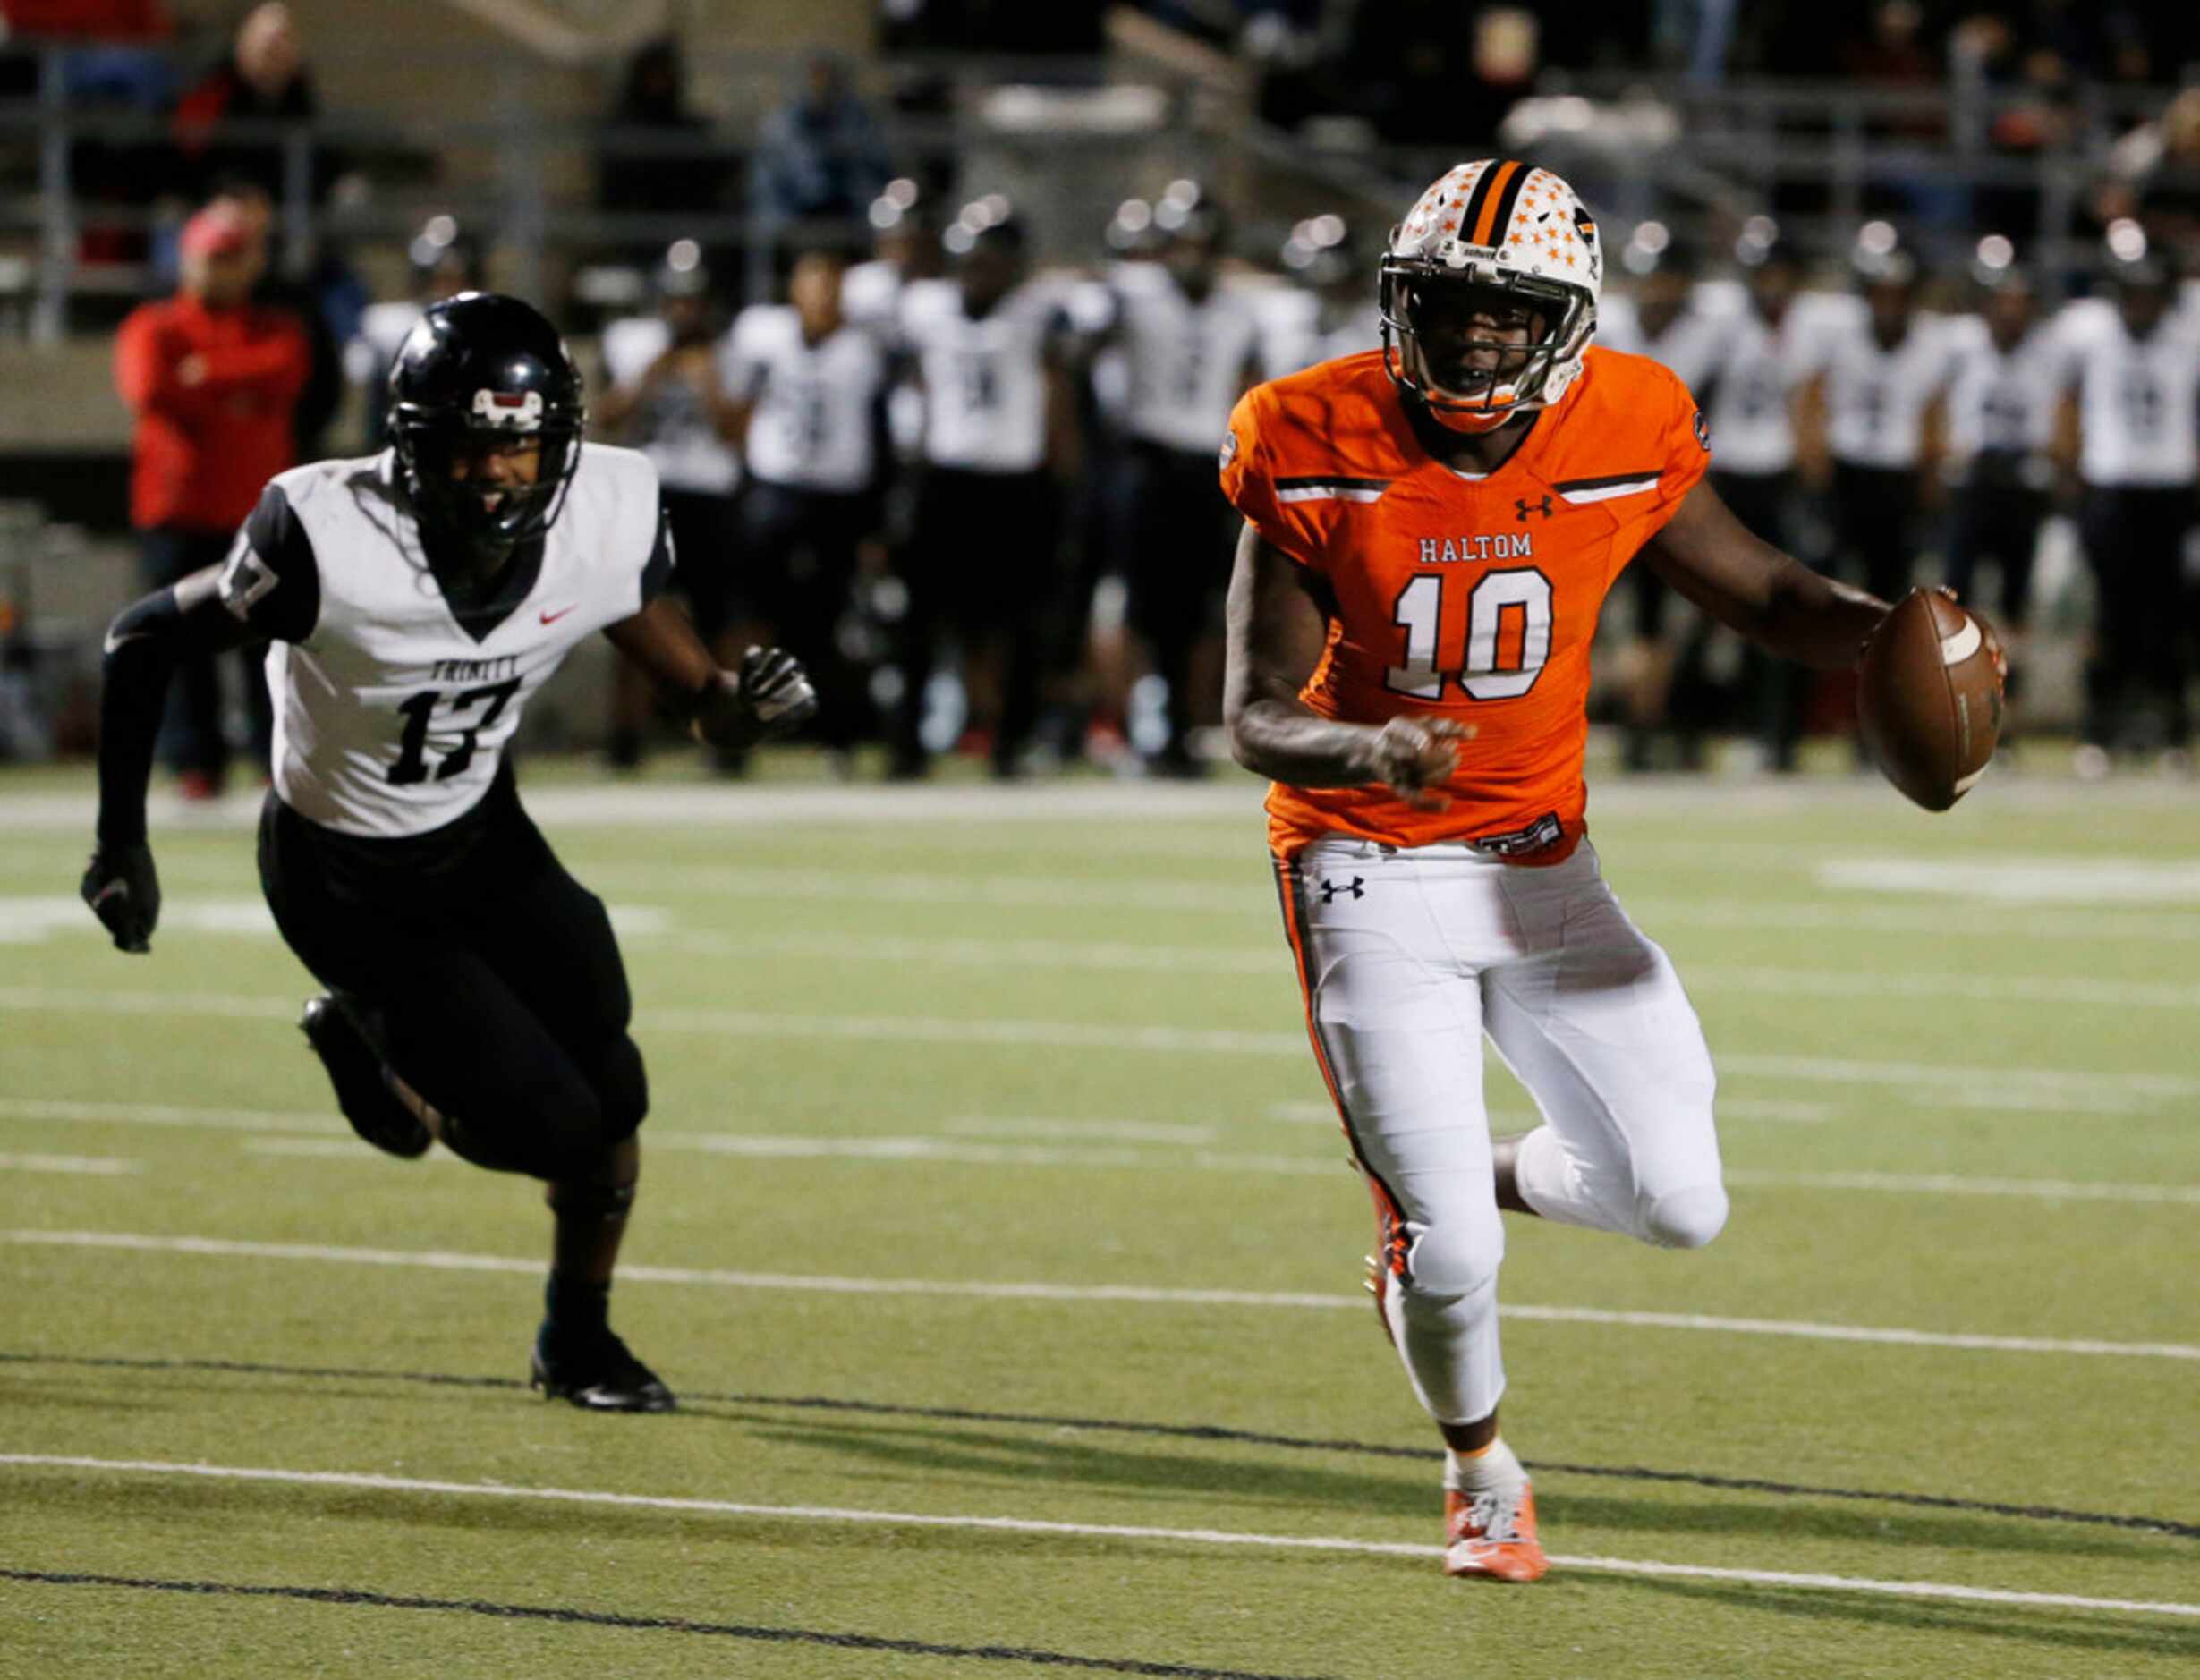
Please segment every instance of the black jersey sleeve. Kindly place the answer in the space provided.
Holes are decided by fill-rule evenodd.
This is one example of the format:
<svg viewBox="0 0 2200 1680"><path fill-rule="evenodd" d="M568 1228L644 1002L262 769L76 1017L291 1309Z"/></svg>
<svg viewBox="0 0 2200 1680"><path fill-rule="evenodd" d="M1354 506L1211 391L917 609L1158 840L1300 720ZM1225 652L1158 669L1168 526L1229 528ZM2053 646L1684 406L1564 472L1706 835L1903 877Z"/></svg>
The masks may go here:
<svg viewBox="0 0 2200 1680"><path fill-rule="evenodd" d="M268 485L222 567L218 592L222 606L255 636L295 642L310 638L319 620L320 606L319 566L311 539L279 483Z"/></svg>
<svg viewBox="0 0 2200 1680"><path fill-rule="evenodd" d="M280 487L270 483L225 560L130 605L115 621L105 641L98 756L100 805L97 831L103 845L144 844L145 793L166 694L176 663L266 640L302 641L310 634L319 616L320 584L310 540Z"/></svg>

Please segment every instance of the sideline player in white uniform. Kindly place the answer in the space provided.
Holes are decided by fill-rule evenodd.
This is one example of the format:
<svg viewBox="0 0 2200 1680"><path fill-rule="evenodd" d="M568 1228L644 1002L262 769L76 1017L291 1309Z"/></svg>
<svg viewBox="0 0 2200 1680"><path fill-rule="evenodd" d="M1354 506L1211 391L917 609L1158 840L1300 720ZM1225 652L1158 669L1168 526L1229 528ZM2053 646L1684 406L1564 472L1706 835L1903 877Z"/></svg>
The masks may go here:
<svg viewBox="0 0 2200 1680"><path fill-rule="evenodd" d="M1697 392L1716 447L1711 481L1740 523L1762 539L1792 552L1796 546L1797 440L1794 412L1805 377L1797 300L1802 276L1794 248L1769 217L1747 224L1734 253L1742 271L1743 309L1723 317L1720 352ZM1776 769L1792 769L1809 672L1745 647L1742 678L1770 765Z"/></svg>
<svg viewBox="0 0 2200 1680"><path fill-rule="evenodd" d="M745 745L809 717L816 700L800 665L781 650L752 649L737 674L718 668L677 608L658 598L674 565L655 471L639 454L582 443L582 382L553 327L518 299L473 293L430 307L405 345L391 380L390 450L377 457L310 463L273 479L225 561L140 600L117 617L107 640L100 735L98 840L81 890L121 950L148 951L161 898L146 830L145 785L169 671L180 655L272 638L267 669L277 715L273 782L259 831L262 886L284 939L330 992L308 1003L302 1023L354 1130L387 1153L417 1158L437 1141L475 1165L544 1178L555 1224L553 1258L531 1374L543 1392L595 1410L667 1411L673 1396L607 1326L608 1291L638 1180L646 1084L624 967L603 904L568 875L520 805L505 751L527 702L577 643L601 630L714 744Z"/></svg>
<svg viewBox="0 0 2200 1680"><path fill-rule="evenodd" d="M369 454L385 446L386 381L402 346L429 304L483 285L485 268L480 247L449 216L437 216L425 224L408 248L412 285L409 297L370 303L361 314L358 330L343 351L346 380L362 390L365 445Z"/></svg>
<svg viewBox="0 0 2200 1680"><path fill-rule="evenodd" d="M1336 215L1323 215L1297 223L1280 252L1283 271L1293 284L1275 292L1261 310L1261 378L1279 378L1327 361L1371 350L1380 344L1380 318L1367 281L1368 252L1354 227Z"/></svg>
<svg viewBox="0 0 2200 1680"><path fill-rule="evenodd" d="M1244 517L1231 587L1226 717L1238 761L1271 778L1270 840L1314 1049L1379 1212L1378 1304L1414 1389L1446 1441L1446 1571L1524 1582L1546 1572L1528 1474L1499 1433L1500 1208L1679 1249L1711 1243L1728 1217L1712 1114L1714 1075L1699 1023L1669 959L1623 912L1582 830L1589 651L1604 592L1637 554L1709 613L1782 656L1830 670L1851 666L1886 605L1821 576L1743 530L1702 478L1710 453L1693 398L1670 373L1643 359L1593 348L1602 255L1590 213L1556 175L1510 158L1461 165L1432 185L1395 232L1381 267L1386 347L1258 387L1237 406L1223 451L1223 488ZM1534 1096L1544 1124L1492 1146L1482 1100L1484 1030Z"/></svg>
<svg viewBox="0 0 2200 1680"><path fill-rule="evenodd" d="M790 271L787 303L752 305L735 319L726 355L729 395L738 410L749 482L741 510L742 545L735 590L743 603L818 678L821 706L815 734L825 745L844 753L853 748L862 724L862 681L837 646L840 626L851 607L862 548L878 538L891 450L887 438L886 406L892 374L889 353L877 335L849 321L843 308L845 260L836 252L812 250L798 257Z"/></svg>
<svg viewBox="0 0 2200 1680"><path fill-rule="evenodd" d="M905 177L891 181L869 208L868 218L874 231L872 258L848 267L842 284L842 308L849 321L889 339L896 334L903 291L911 284L939 277L945 268L937 206L913 180Z"/></svg>
<svg viewBox="0 0 2200 1680"><path fill-rule="evenodd" d="M1149 284L1119 288L1108 342L1121 348L1128 373L1121 486L1127 546L1119 566L1128 589L1128 623L1167 687L1167 738L1148 766L1164 776L1198 776L1205 769L1190 750L1188 735L1196 720L1217 712L1217 666L1198 658L1218 647L1224 574L1216 563L1219 535L1227 529L1228 511L1213 483L1214 451L1235 403L1259 376L1260 318L1246 298L1223 286L1219 267L1228 245L1228 221L1219 204L1188 193L1156 209L1162 241ZM1205 684L1194 675L1205 665Z"/></svg>
<svg viewBox="0 0 2200 1680"><path fill-rule="evenodd" d="M1685 601L1676 607L1669 588L1652 568L1642 566L1628 573L1634 617L1632 639L1618 662L1626 715L1621 763L1632 772L1655 768L1660 737L1672 735L1680 768L1700 768L1705 722L1703 661L1708 629ZM1620 253L1619 268L1634 280L1630 290L1601 301L1597 336L1607 347L1648 357L1674 372L1701 400L1723 345L1726 325L1703 306L1696 252L1658 222L1640 224Z"/></svg>
<svg viewBox="0 0 2200 1680"><path fill-rule="evenodd" d="M638 449L656 467L675 547L684 557L673 583L687 598L704 641L725 654L733 621L732 578L742 464L735 445L740 414L728 396L723 344L717 334L711 276L693 240L675 241L654 276L655 310L608 322L600 339L607 386L590 418L604 438ZM615 674L607 758L615 768L632 769L641 764L654 707L646 679L638 669L623 664ZM719 768L735 771L740 764L721 756Z"/></svg>
<svg viewBox="0 0 2200 1680"><path fill-rule="evenodd" d="M2187 699L2182 573L2186 546L2196 522L2196 484L2200 482L2200 318L2173 308L2175 294L2168 264L2153 252L2128 247L2128 255L2111 254L2106 276L2111 301L2088 300L2071 305L2057 327L2065 378L2076 387L2079 437L2078 473L2085 493L2080 529L2099 603L2094 651L2089 664L2079 771L2089 776L2105 773L2115 751L2153 745L2166 752L2165 768L2188 770L2191 721Z"/></svg>
<svg viewBox="0 0 2200 1680"><path fill-rule="evenodd" d="M1929 458L1927 413L1941 395L1949 375L1948 344L1941 323L1921 315L1918 306L1922 277L1915 259L1904 250L1860 248L1855 263L1860 294L1838 311L1828 310L1805 353L1813 388L1805 401L1823 415L1824 462L1814 463L1822 476L1830 469L1836 565L1850 567L1873 594L1891 599L1907 590L1918 548L1916 524L1924 479L1937 464Z"/></svg>
<svg viewBox="0 0 2200 1680"><path fill-rule="evenodd" d="M1951 372L1947 396L1948 477L1954 491L1946 581L1960 599L1969 601L1981 562L1994 567L1999 578L1998 610L2005 636L2020 640L2029 621L2033 564L2042 527L2048 515L2055 475L2052 455L2060 397L2059 350L2051 328L2039 323L2036 293L2030 276L2012 262L1975 267L1978 310L1950 324ZM2011 736L2006 718L2000 739Z"/></svg>
<svg viewBox="0 0 2200 1680"><path fill-rule="evenodd" d="M1058 293L1026 278L1024 228L1005 199L995 197L969 205L945 236L955 262L952 279L913 284L903 296L902 331L923 397L923 434L911 533L898 561L908 595L899 660L904 688L892 728L890 775L901 780L926 775L930 759L920 733L927 687L943 641L952 635L962 655L965 689L976 703L993 677L991 764L997 776L1015 776L1036 722L1044 641L1031 622L1053 597L1059 572L1062 485L1074 478L1077 442L1073 393L1062 345L1066 326Z"/></svg>

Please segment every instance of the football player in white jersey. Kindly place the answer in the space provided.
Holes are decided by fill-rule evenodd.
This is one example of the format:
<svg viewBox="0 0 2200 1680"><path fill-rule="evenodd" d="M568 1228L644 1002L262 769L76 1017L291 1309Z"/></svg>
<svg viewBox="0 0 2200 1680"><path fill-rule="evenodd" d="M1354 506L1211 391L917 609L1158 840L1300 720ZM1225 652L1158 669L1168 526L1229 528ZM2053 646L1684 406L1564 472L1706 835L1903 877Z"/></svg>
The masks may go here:
<svg viewBox="0 0 2200 1680"><path fill-rule="evenodd" d="M600 340L607 386L591 418L604 437L636 448L656 467L675 549L685 557L675 581L688 600L705 641L725 652L734 616L732 561L737 539L736 512L743 471L736 444L743 417L731 397L712 294L712 277L695 240L683 239L670 245L654 276L655 309L607 323ZM641 764L654 701L641 671L623 663L615 674L608 759L615 768L632 769ZM741 759L719 755L719 768L738 772Z"/></svg>
<svg viewBox="0 0 2200 1680"><path fill-rule="evenodd" d="M1058 293L1027 279L1024 225L997 194L969 205L944 237L954 260L952 279L913 284L904 294L900 327L923 403L922 441L910 534L896 562L908 595L898 658L904 688L891 728L891 776L921 777L930 766L921 727L930 679L943 643L951 638L961 652L964 690L990 726L992 770L1002 778L1016 775L1036 721L1044 646L1032 622L1055 595L1059 573L1062 486L1075 478L1079 437L1063 342L1066 327Z"/></svg>
<svg viewBox="0 0 2200 1680"><path fill-rule="evenodd" d="M893 376L893 360L879 335L850 321L844 309L845 259L835 251L805 251L792 264L786 304L752 304L735 318L726 355L729 393L742 417L741 434L749 478L740 513L742 544L736 586L744 606L819 678L820 709L815 734L825 745L844 755L852 750L863 724L862 683L838 648L840 629L852 604L861 554L878 541L882 523L882 497L893 457L887 433L887 402Z"/></svg>
<svg viewBox="0 0 2200 1680"><path fill-rule="evenodd" d="M2000 624L2005 639L2021 639L2028 622L2034 557L2054 484L2053 448L2060 401L2058 352L2051 332L2039 323L2035 289L2029 275L2008 258L2006 240L1989 250L2003 260L1974 265L1978 307L1951 327L1952 361L1948 396L1948 477L1954 490L1945 581L1961 599L1970 600L1982 561L1998 573ZM2011 733L2005 718L2000 738L2007 743Z"/></svg>
<svg viewBox="0 0 2200 1680"><path fill-rule="evenodd" d="M849 267L842 283L843 311L850 321L889 338L896 333L902 290L913 282L939 278L945 272L939 206L913 180L905 177L892 180L871 206L867 216L874 233L871 259Z"/></svg>
<svg viewBox="0 0 2200 1680"><path fill-rule="evenodd" d="M1859 244L1854 265L1860 294L1847 310L1829 313L1808 354L1812 378L1806 403L1823 416L1823 455L1812 460L1812 471L1831 488L1837 564L1853 566L1867 590L1883 599L1899 598L1908 588L1917 547L1915 525L1924 478L1938 467L1929 450L1933 430L1926 416L1942 395L1949 371L1948 345L1939 323L1920 314L1921 272L1914 257L1903 250Z"/></svg>
<svg viewBox="0 0 2200 1680"><path fill-rule="evenodd" d="M2107 276L2111 304L2089 299L2070 306L2058 327L2065 377L2076 390L2079 442L2077 467L2084 491L2081 530L2099 605L2079 765L2081 775L2104 774L2116 750L2159 749L2168 769L2188 770L2190 728L2181 591L2184 551L2196 519L2196 483L2200 480L2200 321L2173 309L2174 285L2168 264L2128 224L2114 231Z"/></svg>
<svg viewBox="0 0 2200 1680"><path fill-rule="evenodd" d="M1327 361L1375 348L1380 344L1381 323L1379 307L1365 278L1367 264L1363 238L1340 216L1329 213L1297 223L1280 252L1284 274L1295 284L1278 292L1262 312L1261 378L1277 378Z"/></svg>
<svg viewBox="0 0 2200 1680"><path fill-rule="evenodd" d="M377 457L310 463L274 478L225 560L140 600L117 617L106 645L98 839L81 891L123 951L148 951L161 903L144 812L149 765L170 669L181 656L272 638L267 669L277 715L273 780L259 832L262 887L285 941L329 990L308 1003L302 1023L354 1130L386 1153L416 1158L437 1141L469 1162L545 1179L554 1222L553 1260L530 1370L543 1392L595 1410L666 1411L672 1395L607 1326L608 1286L638 1181L646 1085L623 963L602 903L569 877L520 805L505 751L527 702L576 644L599 629L652 676L704 742L741 747L809 717L816 700L800 665L781 650L752 649L737 673L719 669L679 609L658 598L674 564L654 468L638 453L583 444L582 382L553 327L518 299L472 293L431 306L405 344L391 379L390 449Z"/></svg>
<svg viewBox="0 0 2200 1680"><path fill-rule="evenodd" d="M1199 717L1219 716L1220 611L1227 576L1216 559L1232 520L1214 481L1214 454L1237 399L1259 378L1260 320L1244 298L1223 288L1220 272L1230 229L1222 207L1185 185L1154 212L1163 237L1151 284L1117 288L1117 317L1108 338L1123 352L1128 373L1121 494L1127 544L1120 567L1128 588L1128 623L1167 687L1167 734L1148 768L1162 775L1192 776L1204 772L1189 746L1189 733Z"/></svg>
<svg viewBox="0 0 2200 1680"><path fill-rule="evenodd" d="M1698 393L1717 450L1709 478L1745 529L1791 554L1801 547L1796 520L1797 447L1795 410L1805 377L1797 300L1803 275L1795 248L1770 217L1755 217L1746 224L1734 252L1742 274L1744 309L1725 318L1720 351ZM1809 672L1746 643L1743 651L1743 685L1751 696L1768 761L1776 768L1792 769Z"/></svg>
<svg viewBox="0 0 2200 1680"><path fill-rule="evenodd" d="M1626 715L1621 761L1631 771L1655 768L1661 738L1671 735L1681 769L1697 769L1702 762L1706 689L1703 661L1710 627L1685 601L1676 606L1669 587L1650 567L1630 568L1628 591L1634 612L1633 633L1618 664ZM1694 246L1675 238L1661 222L1641 223L1620 251L1617 270L1632 283L1601 306L1597 335L1608 347L1648 357L1673 370L1703 402L1713 366L1723 348L1729 327L1699 303L1699 265Z"/></svg>
<svg viewBox="0 0 2200 1680"><path fill-rule="evenodd" d="M345 378L364 392L363 431L369 454L383 447L386 410L382 397L400 348L429 303L483 286L485 268L480 248L449 215L437 215L426 222L407 248L412 284L408 297L369 304L362 313L357 333L343 349Z"/></svg>

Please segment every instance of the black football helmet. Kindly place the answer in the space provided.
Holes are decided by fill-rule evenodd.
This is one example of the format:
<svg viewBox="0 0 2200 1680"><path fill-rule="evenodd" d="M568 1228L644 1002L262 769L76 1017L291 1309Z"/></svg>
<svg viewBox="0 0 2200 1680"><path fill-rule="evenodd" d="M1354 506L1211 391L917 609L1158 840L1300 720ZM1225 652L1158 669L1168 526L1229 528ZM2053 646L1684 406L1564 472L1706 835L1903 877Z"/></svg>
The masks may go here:
<svg viewBox="0 0 2200 1680"><path fill-rule="evenodd" d="M494 558L547 532L557 516L580 461L585 415L582 378L554 326L521 299L471 291L429 305L401 348L390 377L387 430L407 494L423 527ZM516 435L540 438L542 454L536 483L506 490L490 506L478 488L453 479L449 466L457 445L483 435Z"/></svg>

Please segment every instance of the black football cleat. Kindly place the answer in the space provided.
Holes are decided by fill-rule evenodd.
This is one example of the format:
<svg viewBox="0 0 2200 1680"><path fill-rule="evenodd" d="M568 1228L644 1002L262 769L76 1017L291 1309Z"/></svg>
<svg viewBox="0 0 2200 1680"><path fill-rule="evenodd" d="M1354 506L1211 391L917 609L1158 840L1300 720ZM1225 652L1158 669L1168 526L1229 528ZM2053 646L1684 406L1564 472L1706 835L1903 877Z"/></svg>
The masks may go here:
<svg viewBox="0 0 2200 1680"><path fill-rule="evenodd" d="M563 1398L583 1409L606 1412L664 1413L675 1409L675 1397L654 1372L634 1357L620 1337L607 1329L597 1336L572 1340L554 1339L547 1324L538 1336L531 1358L530 1387L541 1391L546 1400Z"/></svg>
<svg viewBox="0 0 2200 1680"><path fill-rule="evenodd" d="M382 1060L351 1014L332 994L323 994L306 1002L299 1025L329 1074L342 1112L359 1136L379 1150L402 1158L418 1158L429 1150L434 1140L428 1127L391 1092L384 1079Z"/></svg>

